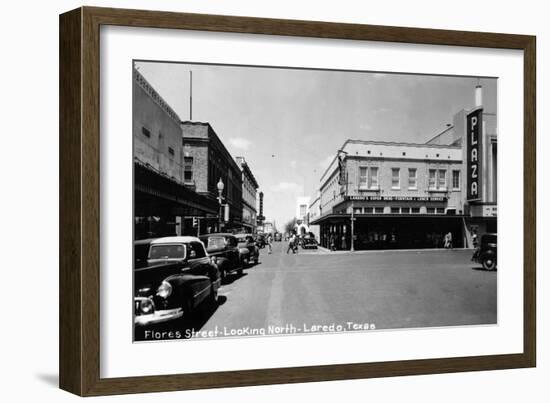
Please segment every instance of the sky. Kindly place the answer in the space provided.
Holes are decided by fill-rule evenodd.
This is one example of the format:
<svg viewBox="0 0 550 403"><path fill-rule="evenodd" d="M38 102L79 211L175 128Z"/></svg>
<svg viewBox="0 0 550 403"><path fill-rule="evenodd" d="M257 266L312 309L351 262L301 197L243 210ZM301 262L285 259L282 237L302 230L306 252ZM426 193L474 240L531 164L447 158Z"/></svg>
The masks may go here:
<svg viewBox="0 0 550 403"><path fill-rule="evenodd" d="M209 122L232 155L245 157L264 194L264 215L281 229L285 223L295 215L297 198L303 196L316 197L321 175L346 139L352 139L423 143L445 129L459 110L474 108L474 90L479 81L482 86L485 112L496 113L497 78L487 78L401 74L377 72L359 72L242 66L210 65L183 63L149 62L135 62L138 69L183 121L190 119L190 71L192 71L192 121Z"/></svg>

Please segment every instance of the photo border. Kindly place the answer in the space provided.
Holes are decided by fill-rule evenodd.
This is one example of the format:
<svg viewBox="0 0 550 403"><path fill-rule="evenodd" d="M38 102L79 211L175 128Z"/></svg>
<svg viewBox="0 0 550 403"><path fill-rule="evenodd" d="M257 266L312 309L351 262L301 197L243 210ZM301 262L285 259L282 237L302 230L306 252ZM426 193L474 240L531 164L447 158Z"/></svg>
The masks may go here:
<svg viewBox="0 0 550 403"><path fill-rule="evenodd" d="M532 367L536 365L536 42L535 36L459 31L260 18L87 7L82 7L60 15L60 117L60 215L59 332L60 388L76 394L85 396L306 382ZM112 378L100 378L99 254L100 236L100 178L99 115L100 25L110 25L208 31L222 33L240 33L440 45L523 50L524 66L524 268L524 322L523 326L524 344L523 353L351 364L344 364L167 375Z"/></svg>

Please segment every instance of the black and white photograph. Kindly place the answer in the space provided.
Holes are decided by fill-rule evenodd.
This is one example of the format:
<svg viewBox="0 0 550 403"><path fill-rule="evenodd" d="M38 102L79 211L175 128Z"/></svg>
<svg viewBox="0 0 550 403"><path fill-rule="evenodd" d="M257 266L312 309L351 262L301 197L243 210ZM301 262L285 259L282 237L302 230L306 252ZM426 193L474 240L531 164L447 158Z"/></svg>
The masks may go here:
<svg viewBox="0 0 550 403"><path fill-rule="evenodd" d="M437 327L497 325L497 96L498 78L381 72L194 63L190 61L132 61L133 193L133 258L133 321L135 342L234 337L257 337L377 331Z"/></svg>

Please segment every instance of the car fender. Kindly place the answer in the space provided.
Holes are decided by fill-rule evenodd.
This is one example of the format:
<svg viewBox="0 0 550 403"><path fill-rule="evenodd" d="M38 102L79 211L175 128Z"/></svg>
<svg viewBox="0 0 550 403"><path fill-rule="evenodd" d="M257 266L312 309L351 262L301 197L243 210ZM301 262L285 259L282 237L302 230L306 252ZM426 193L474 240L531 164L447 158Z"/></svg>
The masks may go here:
<svg viewBox="0 0 550 403"><path fill-rule="evenodd" d="M493 250L487 250L483 252L482 252L480 257L483 259L488 258L488 257L492 258L496 260L497 256L497 253Z"/></svg>

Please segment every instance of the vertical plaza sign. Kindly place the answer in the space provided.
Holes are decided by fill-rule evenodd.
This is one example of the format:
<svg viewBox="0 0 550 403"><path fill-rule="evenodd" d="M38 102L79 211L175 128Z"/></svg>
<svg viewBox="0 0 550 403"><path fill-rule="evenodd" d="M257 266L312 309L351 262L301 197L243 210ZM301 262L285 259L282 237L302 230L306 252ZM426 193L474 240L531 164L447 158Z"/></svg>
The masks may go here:
<svg viewBox="0 0 550 403"><path fill-rule="evenodd" d="M470 201L481 200L481 194L482 178L481 174L482 168L482 143L483 139L482 132L482 115L483 109L478 109L467 115L466 136L466 153L467 175L467 200Z"/></svg>

